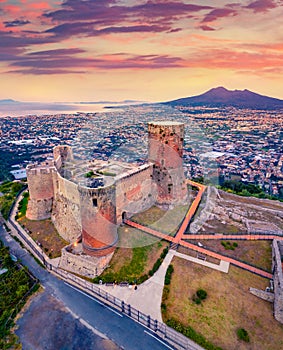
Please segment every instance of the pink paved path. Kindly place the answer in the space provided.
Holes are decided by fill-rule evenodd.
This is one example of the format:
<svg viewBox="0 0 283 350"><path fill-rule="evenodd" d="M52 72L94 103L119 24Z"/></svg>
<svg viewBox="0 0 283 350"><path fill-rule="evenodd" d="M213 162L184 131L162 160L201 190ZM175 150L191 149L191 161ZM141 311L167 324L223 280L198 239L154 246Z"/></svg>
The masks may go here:
<svg viewBox="0 0 283 350"><path fill-rule="evenodd" d="M195 199L189 209L175 237L173 237L137 223L130 220L124 220L125 224L155 236L159 238L188 248L203 254L225 261L229 262L234 265L259 275L263 277L271 279L273 278L272 274L247 264L241 262L235 259L219 254L185 241L182 239L203 240L207 239L220 240L228 239L233 240L233 239L252 240L272 240L274 239L283 240L283 236L271 235L258 235L245 234L231 235L215 234L197 235L185 234L186 229L195 213L202 198L202 196L206 188L206 186L197 183L189 180L187 180L187 183L198 188L199 190L197 195Z"/></svg>

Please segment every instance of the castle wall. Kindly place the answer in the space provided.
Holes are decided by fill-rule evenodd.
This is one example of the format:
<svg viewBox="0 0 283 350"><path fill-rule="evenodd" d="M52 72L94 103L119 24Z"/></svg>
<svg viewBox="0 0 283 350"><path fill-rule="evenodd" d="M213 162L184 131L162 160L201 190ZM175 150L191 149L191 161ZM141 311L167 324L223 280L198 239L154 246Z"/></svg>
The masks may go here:
<svg viewBox="0 0 283 350"><path fill-rule="evenodd" d="M117 220L118 224L122 224L122 215L125 211L127 217L129 217L136 213L143 211L153 206L156 200L157 194L157 188L152 179L153 165L143 165L135 172L129 175L124 176L117 180L116 185L116 202Z"/></svg>
<svg viewBox="0 0 283 350"><path fill-rule="evenodd" d="M62 251L62 254L60 258L59 267L65 270L70 271L86 277L93 278L101 274L106 267L108 266L113 255L113 253L106 256L98 257L91 257L87 255L76 255L69 252L65 247Z"/></svg>
<svg viewBox="0 0 283 350"><path fill-rule="evenodd" d="M279 241L273 240L272 251L272 266L274 285L274 316L276 320L283 324L283 277L282 268L281 255L279 247Z"/></svg>
<svg viewBox="0 0 283 350"><path fill-rule="evenodd" d="M55 164L57 165L57 168L58 170L65 161L69 161L73 160L73 153L72 148L71 146L63 145L59 145L55 147L54 147L53 151L54 161L59 163ZM61 160L61 165L60 163Z"/></svg>
<svg viewBox="0 0 283 350"><path fill-rule="evenodd" d="M80 197L78 189L78 185L68 180L63 178L59 173L55 173L53 177L54 189L54 198L52 212L52 220L59 234L67 241L71 242L77 239L81 234L81 224L80 201Z"/></svg>
<svg viewBox="0 0 283 350"><path fill-rule="evenodd" d="M51 215L52 202L54 194L53 183L53 176L54 168L52 163L47 163L39 167L31 165L26 168L27 175L28 185L30 197L29 201L26 215L28 219L33 220L41 220L49 218Z"/></svg>
<svg viewBox="0 0 283 350"><path fill-rule="evenodd" d="M118 238L116 220L116 198L115 193L116 191L115 184L107 187L93 189L84 187L79 187L80 197L82 232L82 243L84 252L92 256L103 256L112 253L115 249Z"/></svg>
<svg viewBox="0 0 283 350"><path fill-rule="evenodd" d="M158 189L157 204L162 205L170 205L184 202L187 197L187 188L185 182L182 157L183 155L184 131L184 124L176 122L152 122L148 124L148 160L153 163L153 179L156 184Z"/></svg>

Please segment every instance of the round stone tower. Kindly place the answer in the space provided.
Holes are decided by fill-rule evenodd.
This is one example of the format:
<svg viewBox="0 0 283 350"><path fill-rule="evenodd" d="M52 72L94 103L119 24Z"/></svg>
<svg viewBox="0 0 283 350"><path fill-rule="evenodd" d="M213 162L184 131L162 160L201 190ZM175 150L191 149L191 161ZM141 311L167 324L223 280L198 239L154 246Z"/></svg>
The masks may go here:
<svg viewBox="0 0 283 350"><path fill-rule="evenodd" d="M179 122L169 121L162 121L158 122L150 122L148 125L148 160L153 163L153 179L157 185L158 191L157 204L163 206L170 206L181 203L184 203L187 198L187 188L183 168L183 162L182 158L183 154L184 134L184 124Z"/></svg>
<svg viewBox="0 0 283 350"><path fill-rule="evenodd" d="M115 186L112 186L96 188L95 189L83 187L79 187L81 206L82 241L83 249L86 254L93 256L104 256L110 254L115 250L118 239L116 220L116 199Z"/></svg>
<svg viewBox="0 0 283 350"><path fill-rule="evenodd" d="M52 203L54 194L53 183L53 175L54 167L52 162L47 163L49 162L38 165L29 165L26 169L30 199L29 199L26 217L31 220L42 220L50 217L51 215Z"/></svg>

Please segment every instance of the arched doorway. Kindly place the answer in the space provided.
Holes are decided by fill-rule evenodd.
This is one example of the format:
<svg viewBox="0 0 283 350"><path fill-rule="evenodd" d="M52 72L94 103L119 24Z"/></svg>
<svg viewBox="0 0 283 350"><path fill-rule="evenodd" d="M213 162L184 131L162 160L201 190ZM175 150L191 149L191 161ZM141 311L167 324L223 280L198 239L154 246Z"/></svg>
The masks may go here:
<svg viewBox="0 0 283 350"><path fill-rule="evenodd" d="M127 220L127 213L126 212L122 212L122 221L125 222L123 221Z"/></svg>

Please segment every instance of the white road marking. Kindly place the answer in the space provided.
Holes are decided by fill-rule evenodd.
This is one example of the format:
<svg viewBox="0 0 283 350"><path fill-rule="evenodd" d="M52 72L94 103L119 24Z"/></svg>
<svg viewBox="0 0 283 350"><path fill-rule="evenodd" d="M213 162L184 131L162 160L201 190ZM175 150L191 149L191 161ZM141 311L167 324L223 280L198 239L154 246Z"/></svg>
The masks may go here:
<svg viewBox="0 0 283 350"><path fill-rule="evenodd" d="M77 288L66 282L63 283L67 285L71 288L77 291L86 296L92 300L103 306L114 313L121 317L122 317L124 316L114 310L110 307L99 301L93 297L84 292Z"/></svg>
<svg viewBox="0 0 283 350"><path fill-rule="evenodd" d="M152 337L164 345L169 349L174 350L174 349L158 338L152 334L148 332L145 330L144 333L145 333Z"/></svg>
<svg viewBox="0 0 283 350"><path fill-rule="evenodd" d="M121 317L123 317L123 315L122 315L118 312L112 309L111 307L104 305L105 307L114 313Z"/></svg>

